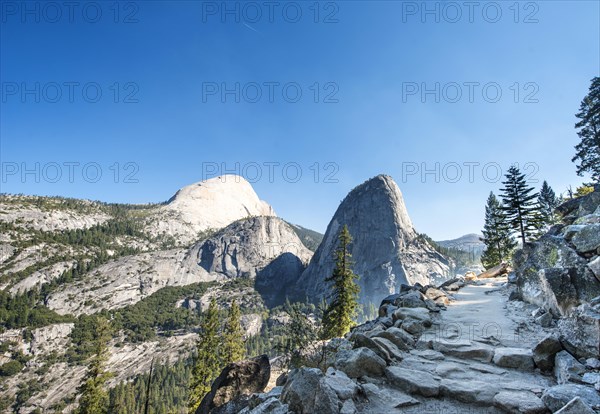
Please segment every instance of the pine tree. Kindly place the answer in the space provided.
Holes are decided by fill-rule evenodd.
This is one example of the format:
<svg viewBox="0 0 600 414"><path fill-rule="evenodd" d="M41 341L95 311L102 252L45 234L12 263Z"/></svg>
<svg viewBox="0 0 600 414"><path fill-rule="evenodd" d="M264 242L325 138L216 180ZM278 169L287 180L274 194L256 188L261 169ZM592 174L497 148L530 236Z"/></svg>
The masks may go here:
<svg viewBox="0 0 600 414"><path fill-rule="evenodd" d="M308 306L301 303L291 303L286 299L284 306L284 311L289 317L289 321L284 327L284 340L276 349L282 353L288 358L290 367L296 368L302 365L305 361L303 357L303 351L306 351L310 344L319 339L317 330L314 322L310 319Z"/></svg>
<svg viewBox="0 0 600 414"><path fill-rule="evenodd" d="M204 397L210 390L212 381L219 375L220 365L218 350L219 344L219 313L215 298L213 297L200 328L195 365L192 373L188 403L188 412L191 414L195 412Z"/></svg>
<svg viewBox="0 0 600 414"><path fill-rule="evenodd" d="M511 166L505 175L506 181L503 181L504 187L501 189L502 195L503 210L511 230L517 233L524 246L527 240L537 235L539 231L540 215L540 211L537 202L538 193L533 193L534 188L528 186L525 177L516 166Z"/></svg>
<svg viewBox="0 0 600 414"><path fill-rule="evenodd" d="M241 360L245 357L245 346L243 338L243 332L240 320L241 314L240 309L236 301L234 300L230 308L223 335L223 365L229 364L229 363Z"/></svg>
<svg viewBox="0 0 600 414"><path fill-rule="evenodd" d="M90 360L88 372L84 382L80 388L81 395L77 412L79 414L103 414L108 413L109 397L108 393L105 389L106 382L112 375L109 373L105 372L105 364L108 358L108 350L107 345L111 337L111 328L109 323L104 317L97 317L95 329L94 342L94 353Z"/></svg>
<svg viewBox="0 0 600 414"><path fill-rule="evenodd" d="M542 222L545 226L556 224L559 221L555 213L555 209L559 206L559 201L555 193L545 180L544 181L538 197L538 203L540 207L540 211Z"/></svg>
<svg viewBox="0 0 600 414"><path fill-rule="evenodd" d="M351 268L352 263L349 248L352 238L346 225L345 224L338 237L339 243L335 253L336 265L332 275L326 279L326 282L332 283L332 291L329 303L323 314L323 339L328 339L336 337L341 337L350 330L355 323L355 319L357 315L359 287L356 282L358 276L354 274Z"/></svg>
<svg viewBox="0 0 600 414"><path fill-rule="evenodd" d="M572 159L573 162L578 162L577 167L577 175L582 176L585 172L589 173L596 182L600 182L600 77L595 77L592 80L588 95L582 100L579 111L575 116L581 120L575 124L575 128L579 130L577 133L581 141L575 146L576 154Z"/></svg>
<svg viewBox="0 0 600 414"><path fill-rule="evenodd" d="M486 248L481 257L481 261L486 269L493 267L509 259L512 251L516 244L510 235L511 231L505 216L500 202L494 194L490 192L485 210L485 222L483 232L483 238Z"/></svg>

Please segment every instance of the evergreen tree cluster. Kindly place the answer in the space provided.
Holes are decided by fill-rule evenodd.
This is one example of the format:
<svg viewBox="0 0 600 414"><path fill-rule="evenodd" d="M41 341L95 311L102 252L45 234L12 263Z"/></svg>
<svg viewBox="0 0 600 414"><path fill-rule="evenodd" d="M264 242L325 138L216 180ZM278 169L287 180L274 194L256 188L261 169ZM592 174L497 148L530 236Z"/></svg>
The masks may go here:
<svg viewBox="0 0 600 414"><path fill-rule="evenodd" d="M188 400L188 413L194 414L203 399L210 389L212 383L219 374L223 367L230 363L243 359L245 355L245 349L240 321L240 310L235 300L231 305L226 321L222 330L219 315L219 310L215 298L213 297L200 328L196 351L195 361L190 382L190 388Z"/></svg>
<svg viewBox="0 0 600 414"><path fill-rule="evenodd" d="M148 373L137 376L133 381L122 382L109 391L108 413L131 414L143 413L146 401L148 401L148 414L180 414L187 413L188 387L192 370L192 362L191 357L179 360L173 364L166 363L154 367L151 378Z"/></svg>
<svg viewBox="0 0 600 414"><path fill-rule="evenodd" d="M535 239L552 225L557 223L559 219L555 211L559 201L551 187L544 180L540 192L536 193L534 187L528 185L525 176L517 166L511 166L507 172L499 200L492 191L489 195L485 209L485 221L482 240L486 246L481 258L482 264L488 269L509 260L517 244L515 237L519 238L522 245Z"/></svg>
<svg viewBox="0 0 600 414"><path fill-rule="evenodd" d="M28 327L33 329L56 323L71 322L75 319L71 316L65 315L60 315L42 304L42 297L38 290L33 289L24 293L12 295L6 290L0 291L0 332L9 329L15 329Z"/></svg>

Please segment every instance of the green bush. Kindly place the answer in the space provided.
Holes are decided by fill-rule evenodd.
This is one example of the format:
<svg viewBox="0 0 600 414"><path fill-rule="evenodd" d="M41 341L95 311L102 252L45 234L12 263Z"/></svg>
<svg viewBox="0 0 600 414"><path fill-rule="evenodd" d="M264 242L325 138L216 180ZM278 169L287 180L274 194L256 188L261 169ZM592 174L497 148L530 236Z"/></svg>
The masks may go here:
<svg viewBox="0 0 600 414"><path fill-rule="evenodd" d="M0 366L0 376L5 377L13 376L22 370L23 366L19 361L13 360L1 365Z"/></svg>

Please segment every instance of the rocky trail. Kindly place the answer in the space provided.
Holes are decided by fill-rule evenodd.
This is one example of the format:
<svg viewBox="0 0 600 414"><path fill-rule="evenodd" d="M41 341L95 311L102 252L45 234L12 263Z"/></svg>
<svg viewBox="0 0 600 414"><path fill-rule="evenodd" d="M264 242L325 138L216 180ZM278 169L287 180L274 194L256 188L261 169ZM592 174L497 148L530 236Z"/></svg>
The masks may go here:
<svg viewBox="0 0 600 414"><path fill-rule="evenodd" d="M535 371L532 349L543 334L540 330L527 329L527 318L507 299L506 278L499 278L466 286L454 294L455 299L437 318L433 318L432 326L422 334L414 349L399 362L392 364L386 368L385 377L378 385L380 398L370 398L369 402L357 408L359 412L450 413L499 413L504 412L541 413L546 412L545 404L541 399L543 390L556 384L553 378Z"/></svg>
<svg viewBox="0 0 600 414"><path fill-rule="evenodd" d="M393 413L420 414L487 413L542 414L549 413L572 414L592 414L600 411L600 395L598 391L600 361L594 358L578 360L563 348L552 316L537 306L513 299L514 286L505 276L491 279L452 280L438 287L415 285L403 285L399 293L386 297L380 306L378 318L358 326L344 339L338 338L329 344L333 352L325 360L326 369L302 367L293 371L267 393L254 394L243 406L237 406L235 411L227 411L232 405L226 404L209 413L279 414L338 413L342 414Z"/></svg>

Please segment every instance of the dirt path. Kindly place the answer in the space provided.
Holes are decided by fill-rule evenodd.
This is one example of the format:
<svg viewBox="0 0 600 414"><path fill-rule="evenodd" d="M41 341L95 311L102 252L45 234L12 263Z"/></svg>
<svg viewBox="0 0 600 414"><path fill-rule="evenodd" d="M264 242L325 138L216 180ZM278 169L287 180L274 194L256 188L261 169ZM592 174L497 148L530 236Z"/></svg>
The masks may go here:
<svg viewBox="0 0 600 414"><path fill-rule="evenodd" d="M480 341L502 346L531 348L540 335L531 335L537 330L527 329L526 320L532 308L522 305L508 302L507 293L502 287L507 282L506 278L497 278L465 286L453 295L456 300L449 305L446 311L441 312L441 324L433 328L432 332L444 339L465 339L473 341Z"/></svg>
<svg viewBox="0 0 600 414"><path fill-rule="evenodd" d="M379 389L387 397L379 400L392 402L376 403L372 402L361 408L360 413L382 412L415 414L432 413L486 413L493 414L505 412L524 413L544 412L545 407L540 398L544 389L555 384L553 377L542 375L534 369L531 348L545 333L541 327L531 323L531 312L536 308L518 301L509 301L505 277L475 282L466 286L453 294L455 300L434 319L434 325L422 334L416 349L404 355L402 360L392 365L386 373L388 379L378 383ZM396 401L406 401L412 399L412 403L398 405Z"/></svg>

